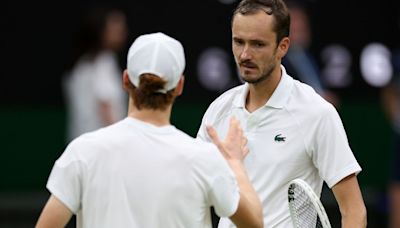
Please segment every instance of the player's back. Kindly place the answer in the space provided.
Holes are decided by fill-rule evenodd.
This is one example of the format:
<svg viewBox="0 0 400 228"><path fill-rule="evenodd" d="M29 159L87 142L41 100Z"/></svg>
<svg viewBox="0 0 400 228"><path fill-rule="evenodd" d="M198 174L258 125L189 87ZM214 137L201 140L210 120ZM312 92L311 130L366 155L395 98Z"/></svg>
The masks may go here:
<svg viewBox="0 0 400 228"><path fill-rule="evenodd" d="M82 161L82 207L78 214L78 227L192 227L211 227L209 208L211 206L210 187L219 176L232 177L225 161L213 145L198 141L171 126L159 127L131 118L127 118L118 123L91 133L84 135L74 142L71 149L80 147L79 151L73 151L78 160Z"/></svg>

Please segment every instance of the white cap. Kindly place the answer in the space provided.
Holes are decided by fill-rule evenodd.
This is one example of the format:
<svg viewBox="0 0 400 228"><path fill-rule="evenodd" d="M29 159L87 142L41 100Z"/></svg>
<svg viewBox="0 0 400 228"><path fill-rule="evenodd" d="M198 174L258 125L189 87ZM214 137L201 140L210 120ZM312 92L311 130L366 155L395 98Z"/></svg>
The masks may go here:
<svg viewBox="0 0 400 228"><path fill-rule="evenodd" d="M147 73L153 74L167 81L163 90L157 91L164 93L176 87L185 68L185 59L183 46L179 41L160 32L156 33L141 35L134 41L129 50L127 60L127 68L130 81L137 87L139 86L140 78L141 75Z"/></svg>

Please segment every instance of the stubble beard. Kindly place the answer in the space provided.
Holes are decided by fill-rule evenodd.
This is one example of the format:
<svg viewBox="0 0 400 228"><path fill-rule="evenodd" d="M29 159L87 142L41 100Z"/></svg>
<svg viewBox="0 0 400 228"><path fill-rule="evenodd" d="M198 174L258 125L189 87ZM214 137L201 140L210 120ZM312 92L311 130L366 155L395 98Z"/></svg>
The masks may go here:
<svg viewBox="0 0 400 228"><path fill-rule="evenodd" d="M250 84L252 84L256 85L266 80L271 77L271 75L274 70L276 66L276 64L271 61L271 62L265 70L257 77L252 79L250 78L248 78L242 75L240 76L242 80Z"/></svg>
<svg viewBox="0 0 400 228"><path fill-rule="evenodd" d="M256 85L260 83L265 81L270 78L272 73L274 70L276 66L276 62L273 61L276 59L276 53L277 49L275 49L273 54L269 60L269 62L268 67L264 69L264 70L259 76L252 79L250 78L246 78L241 72L240 79L250 84Z"/></svg>

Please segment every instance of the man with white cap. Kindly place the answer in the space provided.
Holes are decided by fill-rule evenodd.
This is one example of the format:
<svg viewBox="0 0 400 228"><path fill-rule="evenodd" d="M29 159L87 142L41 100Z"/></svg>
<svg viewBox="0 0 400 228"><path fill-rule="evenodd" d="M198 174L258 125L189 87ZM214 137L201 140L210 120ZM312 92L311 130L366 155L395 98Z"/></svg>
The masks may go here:
<svg viewBox="0 0 400 228"><path fill-rule="evenodd" d="M182 93L184 81L183 73L185 66L184 50L180 42L162 33L153 33L140 36L133 43L128 53L127 68L123 74L123 86L130 96L128 117L110 126L82 135L70 143L60 158L56 161L46 186L51 195L39 218L36 227L65 227L73 214L77 215L77 227L127 227L150 228L165 227L178 228L211 227L210 207L214 207L217 214L222 217L229 217L239 227L262 227L262 214L261 203L250 182L243 165L243 160L247 153L246 140L236 119L231 119L229 132L222 142L213 128L209 126L208 131L215 145L196 140L176 128L170 124L171 109L175 98Z"/></svg>

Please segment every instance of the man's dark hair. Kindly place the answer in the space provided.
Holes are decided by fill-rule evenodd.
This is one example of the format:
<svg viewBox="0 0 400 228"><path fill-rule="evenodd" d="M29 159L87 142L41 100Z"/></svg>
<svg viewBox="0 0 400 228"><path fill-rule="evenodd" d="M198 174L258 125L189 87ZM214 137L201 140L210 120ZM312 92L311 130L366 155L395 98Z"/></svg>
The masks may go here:
<svg viewBox="0 0 400 228"><path fill-rule="evenodd" d="M233 13L232 22L236 14L243 14L241 15L253 14L261 10L270 15L274 16L275 20L275 24L274 29L277 35L277 44L285 37L289 37L290 23L290 15L287 7L283 0L242 0L236 8Z"/></svg>
<svg viewBox="0 0 400 228"><path fill-rule="evenodd" d="M173 95L174 89L170 90L165 93L159 92L157 91L163 89L166 82L161 78L157 76L150 74L144 74L140 76L140 82L138 87L136 87L132 84L129 85L128 91L130 95L134 102L134 104L138 110L144 109L161 110L165 110L174 100L176 96Z"/></svg>

